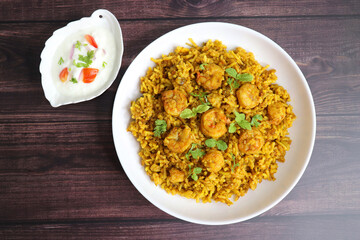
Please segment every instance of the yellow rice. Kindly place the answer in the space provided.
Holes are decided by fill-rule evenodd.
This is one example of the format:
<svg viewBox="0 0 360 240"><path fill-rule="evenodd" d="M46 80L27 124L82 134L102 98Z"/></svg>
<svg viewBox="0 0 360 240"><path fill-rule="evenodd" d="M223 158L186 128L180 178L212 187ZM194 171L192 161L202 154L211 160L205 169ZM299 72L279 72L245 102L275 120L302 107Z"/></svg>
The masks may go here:
<svg viewBox="0 0 360 240"><path fill-rule="evenodd" d="M209 40L201 46L196 45L191 39L187 47L176 47L175 51L156 59L152 59L156 66L148 69L146 76L141 78L141 90L142 96L131 104L132 120L128 128L140 144L141 148L139 153L144 169L154 183L169 193L176 194L204 202L219 201L230 205L240 197L245 195L249 189L255 190L256 186L264 179L274 181L278 166L278 162L285 162L285 153L289 150L291 141L288 136L288 129L296 118L289 103L290 97L284 88L276 84L277 77L274 69L267 70L269 66L263 67L255 60L253 54L239 47L233 50L227 51L226 46L217 40L213 41ZM201 63L214 63L225 69L232 67L239 73L250 73L255 77L250 84L255 84L260 91L261 100L259 105L251 109L244 109L239 105L234 91L230 91L230 87L225 78L219 89L205 92L211 92L208 98L213 107L221 108L227 117L234 121L234 110L245 114L248 121L256 114L262 115L263 119L258 129L264 135L265 143L260 152L255 154L243 154L238 148L238 139L243 129L239 129L233 134L227 133L220 138L226 142L228 147L223 153L225 164L219 172L211 174L205 170L200 173L196 182L188 175L190 166L205 169L200 159L186 158L185 155L188 150L180 154L171 152L162 142L172 127L186 125L190 127L195 138L204 151L208 150L204 142L208 137L204 136L200 130L199 125L201 114L189 119L171 116L164 111L161 95L162 91L181 88L186 91L190 109L201 104L200 100L189 94L204 91L196 82L196 73ZM286 115L284 120L278 125L271 124L267 115L267 106L278 101L286 103ZM187 174L185 180L175 184L169 180L169 171L173 166ZM167 120L167 131L159 137L154 137L154 126L157 119ZM235 163L239 165L234 168L233 154L235 158Z"/></svg>

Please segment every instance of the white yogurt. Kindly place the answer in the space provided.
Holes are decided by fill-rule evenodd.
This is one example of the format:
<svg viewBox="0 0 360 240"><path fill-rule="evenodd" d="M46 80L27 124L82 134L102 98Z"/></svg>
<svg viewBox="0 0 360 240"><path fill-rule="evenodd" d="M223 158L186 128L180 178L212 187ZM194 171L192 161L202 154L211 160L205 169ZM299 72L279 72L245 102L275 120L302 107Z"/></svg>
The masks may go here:
<svg viewBox="0 0 360 240"><path fill-rule="evenodd" d="M112 71L116 53L116 48L114 36L112 34L108 29L96 27L98 28L88 28L71 35L62 42L55 53L52 66L52 78L56 87L61 94L69 96L85 96L90 94L103 87L108 80ZM86 56L89 51L94 51L94 56L91 63L87 68L94 68L99 70L95 80L90 83L85 83L80 79L80 75L83 68L81 67L76 67L73 63L85 63L79 59L79 55ZM68 79L64 82L61 81L59 75L64 68L68 68ZM86 41L85 36L87 34L92 36L97 44L98 48L94 47ZM77 41L79 41L78 48L76 48ZM77 81L70 81L74 78Z"/></svg>

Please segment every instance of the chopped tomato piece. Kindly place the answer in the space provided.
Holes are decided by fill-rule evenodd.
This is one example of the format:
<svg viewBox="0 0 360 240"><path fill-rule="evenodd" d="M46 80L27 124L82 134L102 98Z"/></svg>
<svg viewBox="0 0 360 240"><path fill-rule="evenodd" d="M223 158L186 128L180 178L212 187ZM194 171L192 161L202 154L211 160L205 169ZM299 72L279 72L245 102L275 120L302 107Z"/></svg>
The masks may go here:
<svg viewBox="0 0 360 240"><path fill-rule="evenodd" d="M91 45L96 48L98 48L98 46L95 40L92 36L87 34L86 36L85 34L85 38L87 42Z"/></svg>
<svg viewBox="0 0 360 240"><path fill-rule="evenodd" d="M65 82L68 78L68 73L69 75L68 68L65 68L60 72L59 77L62 82Z"/></svg>
<svg viewBox="0 0 360 240"><path fill-rule="evenodd" d="M82 72L83 78L83 82L86 83L90 83L94 81L99 71L98 69L92 68L83 68Z"/></svg>

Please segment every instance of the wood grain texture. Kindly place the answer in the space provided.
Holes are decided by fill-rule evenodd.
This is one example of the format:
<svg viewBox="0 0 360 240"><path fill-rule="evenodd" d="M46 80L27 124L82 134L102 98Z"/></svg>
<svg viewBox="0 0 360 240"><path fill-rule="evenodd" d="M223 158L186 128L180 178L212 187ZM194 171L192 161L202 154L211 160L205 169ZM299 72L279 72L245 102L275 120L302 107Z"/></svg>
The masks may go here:
<svg viewBox="0 0 360 240"><path fill-rule="evenodd" d="M357 239L360 234L360 157L360 2L355 0L341 1L331 0L305 1L196 1L190 0L142 1L48 1L0 0L0 239L180 239L184 238L209 239ZM144 198L129 181L119 162L113 144L111 123L112 107L118 85L128 66L141 50L154 40L167 32L182 26L204 21L218 21L229 22L249 27L266 35L283 47L297 63L306 77L314 98L317 115L317 134L314 150L308 167L296 187L276 206L259 216L245 222L223 226L207 226L191 224L175 218L158 209ZM102 96L90 101L53 109L45 98L41 87L39 70L40 54L46 40L55 30L80 17L89 15L98 8L105 8L113 12L120 21L124 37L125 51L122 66L116 81Z"/></svg>
<svg viewBox="0 0 360 240"><path fill-rule="evenodd" d="M360 234L359 226L360 222L360 216L343 217L339 216L325 217L316 217L310 218L296 217L292 218L286 217L266 217L248 221L240 224L221 226L210 226L196 225L175 220L131 221L133 220L123 221L91 222L67 223L47 224L49 223L33 223L6 225L0 226L0 237L7 237L11 239L20 239L36 237L36 239L56 239L60 236L66 239L173 239L184 238L217 240L218 239L251 239L256 240L289 239L301 240L308 239L351 239L351 237Z"/></svg>
<svg viewBox="0 0 360 240"><path fill-rule="evenodd" d="M0 21L53 21L66 20L66 21L78 19L83 16L88 16L97 9L107 9L114 13L117 18L121 20L132 19L155 19L168 18L172 19L181 18L198 18L239 17L272 16L299 16L356 15L360 15L360 3L356 0L347 0L343 1L331 0L319 0L287 1L275 0L271 1L261 0L261 1L201 0L197 1L193 0L156 0L152 1L138 0L134 1L130 0L122 1L109 0L105 1L77 1L73 0L69 1L23 1L21 0L9 1L0 1Z"/></svg>
<svg viewBox="0 0 360 240"><path fill-rule="evenodd" d="M64 25L64 23L32 23L32 31L26 31L28 24L0 24L0 74L7 78L0 78L1 93L0 98L0 122L37 121L58 121L107 120L111 118L112 104L119 81L130 63L142 49L158 37L175 28L196 22L192 20L160 20L158 21L127 21L121 22L124 35L125 52L122 67L117 79L110 89L94 101L67 106L54 109L48 104L42 92L38 67L40 60L39 56L45 41L54 30ZM358 40L360 35L360 18L340 18L322 18L288 19L277 18L271 19L243 19L239 20L225 19L225 21L243 25L254 29L266 35L275 41L287 51L299 65L308 81L314 97L317 114L360 114L360 86L359 82L360 72L360 44ZM328 37L333 31L337 32L329 42ZM27 32L19 36L18 32ZM132 29L143 29L138 31ZM9 104L10 100L14 104Z"/></svg>

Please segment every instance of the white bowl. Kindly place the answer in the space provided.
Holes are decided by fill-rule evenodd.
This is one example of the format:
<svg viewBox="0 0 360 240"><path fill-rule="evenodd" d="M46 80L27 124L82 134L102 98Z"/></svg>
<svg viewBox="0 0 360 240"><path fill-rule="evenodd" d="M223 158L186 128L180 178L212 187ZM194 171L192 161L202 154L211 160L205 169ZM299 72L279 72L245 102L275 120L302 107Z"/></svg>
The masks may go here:
<svg viewBox="0 0 360 240"><path fill-rule="evenodd" d="M294 187L302 175L309 161L314 144L316 124L314 103L306 80L297 65L285 51L274 42L265 36L253 30L237 25L226 23L214 23L210 22L190 25L172 31L157 39L144 49L134 60L128 68L121 81L115 99L113 111L113 136L117 153L123 168L132 183L143 196L160 209L178 218L195 223L213 225L229 224L246 220L256 216L268 210L282 200ZM139 144L130 132L126 130L131 120L130 109L131 102L141 96L139 89L140 85L140 77L145 75L147 68L154 65L150 58L158 58L173 51L176 46L184 46L190 37L199 45L209 39L220 40L231 49L239 46L254 53L256 59L263 65L269 64L271 68L275 68L278 79L277 83L281 85L287 89L292 99L291 104L297 117L293 125L289 130L291 139L293 140L290 151L286 155L286 163L280 163L276 175L277 181L262 181L254 191L250 190L246 195L230 206L218 202L206 203L198 203L194 200L175 195L170 195L151 181L140 162L140 158L138 154L140 148Z"/></svg>
<svg viewBox="0 0 360 240"><path fill-rule="evenodd" d="M46 41L45 46L41 54L40 70L42 78L42 85L45 96L53 107L56 107L67 104L76 103L89 100L101 95L104 91L108 89L116 78L120 68L124 49L121 29L119 23L114 15L107 10L99 9L94 12L90 17L85 17L79 20L71 22L66 26L55 31L51 37ZM64 92L60 91L56 81L59 81L58 74L54 74L52 70L54 67L55 55L61 45L66 39L79 32L91 27L96 28L108 29L114 38L115 46L115 54L114 61L111 63L112 69L108 74L108 78L103 82L85 93L75 94L65 94Z"/></svg>

